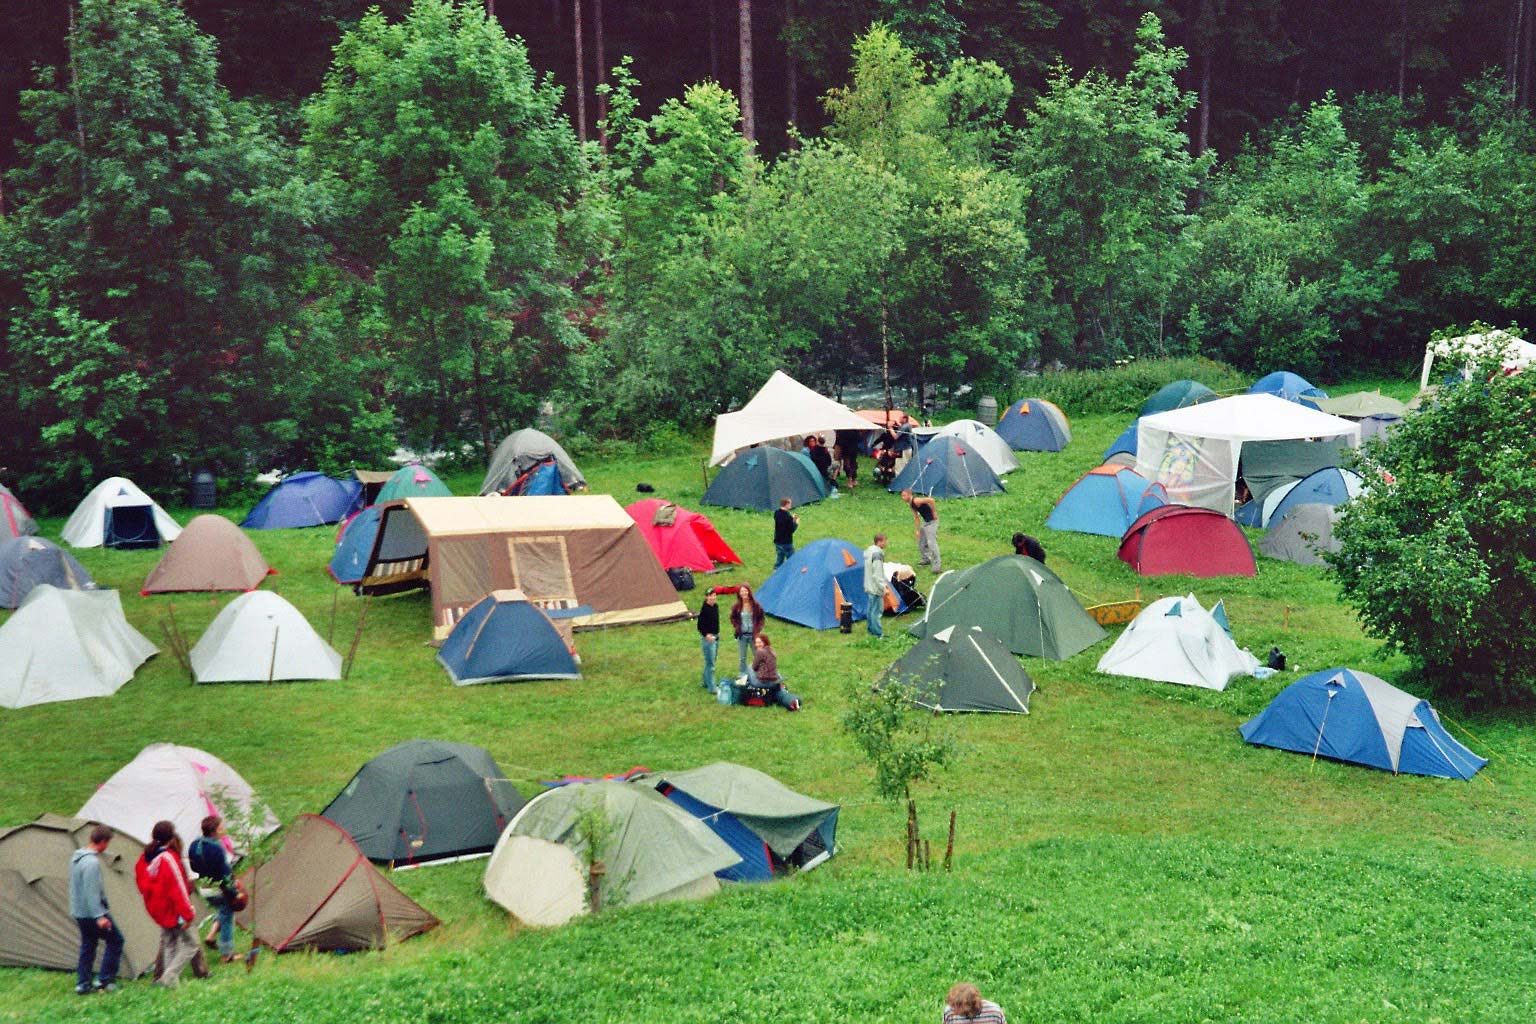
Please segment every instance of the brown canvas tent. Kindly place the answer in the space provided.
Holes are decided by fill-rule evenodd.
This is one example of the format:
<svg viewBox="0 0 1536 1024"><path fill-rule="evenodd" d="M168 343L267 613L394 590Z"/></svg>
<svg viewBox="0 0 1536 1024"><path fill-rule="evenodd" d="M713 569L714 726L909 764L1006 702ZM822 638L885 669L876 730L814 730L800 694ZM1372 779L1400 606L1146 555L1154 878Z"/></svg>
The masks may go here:
<svg viewBox="0 0 1536 1024"><path fill-rule="evenodd" d="M381 489L393 476L397 470L375 471L353 469L352 476L362 485L362 503L364 507L374 504Z"/></svg>
<svg viewBox="0 0 1536 1024"><path fill-rule="evenodd" d="M373 949L420 934L438 925L439 921L404 894L373 866L342 827L318 815L300 815L290 828L274 858L241 876L251 898L246 909L237 914L237 923L253 932L257 941L279 952L297 949L334 950Z"/></svg>
<svg viewBox="0 0 1536 1024"><path fill-rule="evenodd" d="M360 589L373 595L429 585L433 596L434 638L444 640L463 613L492 591L518 589L534 604L550 611L581 609L569 619L574 628L674 620L689 614L633 519L610 495L505 497L498 496L413 498L382 506L380 525Z"/></svg>
<svg viewBox="0 0 1536 1024"><path fill-rule="evenodd" d="M94 822L48 814L28 824L0 831L0 965L74 970L79 950L79 931L69 912L68 882L71 854L87 845ZM123 977L134 978L152 969L157 955L160 930L145 911L134 880L134 862L142 855L143 845L119 832L101 856L102 879L108 905L126 941L120 971ZM194 902L201 912L201 903L194 896Z"/></svg>
<svg viewBox="0 0 1536 1024"><path fill-rule="evenodd" d="M255 589L272 570L253 542L238 526L222 516L204 513L196 517L187 525L145 580L141 595L172 592L246 591Z"/></svg>

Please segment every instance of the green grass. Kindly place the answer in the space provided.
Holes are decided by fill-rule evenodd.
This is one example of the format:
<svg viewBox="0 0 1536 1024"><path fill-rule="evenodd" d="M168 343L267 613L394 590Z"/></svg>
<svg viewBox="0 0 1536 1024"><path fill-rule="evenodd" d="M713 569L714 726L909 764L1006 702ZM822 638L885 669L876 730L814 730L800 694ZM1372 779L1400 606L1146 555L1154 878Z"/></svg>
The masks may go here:
<svg viewBox="0 0 1536 1024"><path fill-rule="evenodd" d="M901 812L871 798L868 773L837 726L848 685L869 679L909 643L772 626L783 671L807 702L803 713L720 707L699 688L697 638L689 622L578 634L584 680L455 689L433 659L425 594L372 601L352 677L344 682L192 687L169 655L155 657L116 697L0 712L0 822L78 809L95 786L151 741L200 745L232 763L285 817L321 808L367 757L414 735L483 744L528 794L542 777L733 760L755 766L814 796L842 801L841 856L808 877L728 893L704 905L631 909L549 933L523 933L480 894L481 862L397 873L397 883L445 921L442 929L379 954L266 957L252 975L232 971L169 995L135 982L111 1000L76 1001L63 973L0 971L0 1019L184 1021L789 1020L827 1013L871 1021L928 1020L949 982L970 976L1022 1021L1526 1021L1531 994L1536 741L1525 724L1440 708L1494 763L1472 784L1391 775L1243 745L1235 728L1296 676L1238 681L1223 693L1097 675L1102 644L1064 663L1025 659L1040 689L1028 718L976 716L952 722L966 749L960 764L919 795L928 833L937 837L942 812L958 811L959 841L954 875L910 878L901 868ZM1114 557L1115 540L1043 530L1049 508L1124 425L1120 414L1074 418L1075 440L1064 453L1027 455L1004 497L942 504L945 563L959 568L1003 551L1016 528L1041 535L1053 566L1086 602L1190 592L1227 602L1238 642L1260 654L1279 645L1301 673L1343 663L1395 679L1408 667L1365 638L1324 572L1262 559L1257 579L1140 579ZM194 638L227 599L137 596L156 552L78 552L101 583L121 588L130 620L157 643L168 609ZM326 633L336 590L325 573L332 529L252 534L281 575L268 581ZM891 558L916 562L909 515L896 498L868 486L802 511L801 542L836 535L863 545L877 529L891 533ZM702 491L700 451L691 457L583 462L593 488L630 501L640 480L692 507ZM709 510L747 566L706 580L762 582L773 560L767 515ZM335 644L345 651L364 602L343 591L336 605ZM461 494L479 481L466 476L448 481Z"/></svg>

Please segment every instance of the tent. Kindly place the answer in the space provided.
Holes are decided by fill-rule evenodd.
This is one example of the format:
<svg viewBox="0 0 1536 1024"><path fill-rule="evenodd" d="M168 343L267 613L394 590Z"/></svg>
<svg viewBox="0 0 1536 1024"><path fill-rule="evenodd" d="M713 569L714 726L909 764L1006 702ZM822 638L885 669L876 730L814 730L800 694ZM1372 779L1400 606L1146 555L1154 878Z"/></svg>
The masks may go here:
<svg viewBox="0 0 1536 1024"><path fill-rule="evenodd" d="M928 637L952 625L983 627L1014 653L1064 660L1105 639L1105 630L1093 620L1056 574L1044 565L1026 556L1004 555L964 570L944 572L934 583L923 618L909 629L914 636Z"/></svg>
<svg viewBox="0 0 1536 1024"><path fill-rule="evenodd" d="M841 430L868 432L871 421L856 414L842 404L820 394L800 383L781 370L777 370L751 400L739 410L720 415L716 421L710 464L720 465L742 450L776 441L802 438L810 434Z"/></svg>
<svg viewBox="0 0 1536 1024"><path fill-rule="evenodd" d="M1297 504L1288 510L1284 517L1278 520L1258 543L1258 550L1269 557L1304 565L1324 565L1323 552L1339 552L1341 545L1332 534L1339 515L1337 508L1324 504Z"/></svg>
<svg viewBox="0 0 1536 1024"><path fill-rule="evenodd" d="M1364 480L1353 470L1330 467L1311 474L1283 491L1277 491L1266 504L1263 525L1278 523L1293 509L1304 504L1322 504L1337 507L1347 503L1364 490Z"/></svg>
<svg viewBox="0 0 1536 1024"><path fill-rule="evenodd" d="M1202 383L1188 379L1182 379L1168 384L1161 388L1146 400L1140 409L1138 417L1164 412L1197 404L1218 398L1217 393Z"/></svg>
<svg viewBox="0 0 1536 1024"><path fill-rule="evenodd" d="M160 820L171 820L185 841L200 835L200 821L210 814L253 820L257 838L277 829L277 820L248 784L232 767L213 755L199 749L167 743L153 743L142 749L136 757L107 780L77 813L77 817L104 823L142 842L148 842L153 825Z"/></svg>
<svg viewBox="0 0 1536 1024"><path fill-rule="evenodd" d="M332 478L312 470L290 474L273 486L252 509L240 525L247 529L304 528L340 522L357 509L361 503L362 485L355 479L344 480Z"/></svg>
<svg viewBox="0 0 1536 1024"><path fill-rule="evenodd" d="M1405 403L1384 395L1378 390L1352 393L1335 398L1316 398L1313 404L1322 411L1331 415L1358 420L1377 415L1387 415L1399 418L1407 416L1407 407Z"/></svg>
<svg viewBox="0 0 1536 1024"><path fill-rule="evenodd" d="M754 595L767 614L814 629L829 629L839 626L839 606L844 602L851 604L854 622L865 618L866 604L863 587L864 562L862 550L849 542L836 539L819 539L803 546L775 570ZM906 610L887 582L885 605L887 611L893 614Z"/></svg>
<svg viewBox="0 0 1536 1024"><path fill-rule="evenodd" d="M74 971L78 960L80 935L70 911L68 891L71 856L86 845L95 822L46 814L27 824L0 830L0 965ZM99 857L103 889L114 920L125 939L119 974L124 978L135 978L152 970L158 954L160 929L146 912L135 882L134 864L142 855L143 845L119 832ZM193 894L194 908L202 908L201 901Z"/></svg>
<svg viewBox="0 0 1536 1024"><path fill-rule="evenodd" d="M1284 490L1310 474L1324 468L1344 465L1349 461L1351 448L1346 442L1336 438L1327 440L1302 440L1256 441L1245 444L1242 449L1240 472L1250 493L1250 499L1235 510L1234 516L1241 525L1260 526L1267 523L1265 509L1278 499L1274 492Z"/></svg>
<svg viewBox="0 0 1536 1024"><path fill-rule="evenodd" d="M609 494L554 497L496 497L414 498L382 506L380 525L361 588L364 593L386 593L429 585L433 595L433 638L445 639L461 615L494 590L516 589L545 610L585 608L569 620L573 628L673 620L688 617L688 611L632 519Z"/></svg>
<svg viewBox="0 0 1536 1024"><path fill-rule="evenodd" d="M430 469L418 464L404 466L397 471L380 487L373 503L380 503L412 497L431 497L452 496L452 492Z"/></svg>
<svg viewBox="0 0 1536 1024"><path fill-rule="evenodd" d="M1160 484L1150 482L1128 467L1106 463L1086 473L1059 499L1046 521L1046 526L1057 530L1120 537L1138 517L1153 508L1166 503L1166 493Z"/></svg>
<svg viewBox="0 0 1536 1024"><path fill-rule="evenodd" d="M393 941L402 941L435 927L441 922L410 899L369 862L343 828L325 818L305 814L290 824L274 857L240 877L250 896L248 907L236 915L236 922L254 933L256 942L279 952L301 949L342 951L383 948Z"/></svg>
<svg viewBox="0 0 1536 1024"><path fill-rule="evenodd" d="M91 576L75 558L48 540L33 536L18 536L0 541L0 608L13 609L18 607L37 585L46 584L64 590L93 590L97 587Z"/></svg>
<svg viewBox="0 0 1536 1024"><path fill-rule="evenodd" d="M1364 417L1358 421L1361 429L1361 443L1376 437L1387 437L1395 427L1403 422L1403 417L1384 413Z"/></svg>
<svg viewBox="0 0 1536 1024"><path fill-rule="evenodd" d="M1429 704L1371 675L1345 668L1331 668L1308 675L1285 688L1258 715L1239 727L1246 742L1407 774L1469 779L1487 763L1451 736L1440 723L1439 716Z"/></svg>
<svg viewBox="0 0 1536 1024"><path fill-rule="evenodd" d="M930 711L1028 713L1028 702L1035 687L1031 679L1003 642L979 626L964 627L952 625L931 633L885 670L881 678L900 681L913 687L913 703Z"/></svg>
<svg viewBox="0 0 1536 1024"><path fill-rule="evenodd" d="M38 528L36 523L16 496L2 484L0 484L0 539L4 539L38 534Z"/></svg>
<svg viewBox="0 0 1536 1024"><path fill-rule="evenodd" d="M74 547L106 547L124 548L157 547L160 543L173 541L180 533L181 527L143 491L126 478L112 477L97 485L77 507L66 522L61 537Z"/></svg>
<svg viewBox="0 0 1536 1024"><path fill-rule="evenodd" d="M558 462L553 456L537 463L517 477L499 493L509 497L530 496L548 496L569 494L570 490L563 480Z"/></svg>
<svg viewBox="0 0 1536 1024"><path fill-rule="evenodd" d="M1456 364L1456 374L1463 379L1469 376L1472 362L1482 359L1498 359L1506 374L1536 364L1536 344L1521 339L1502 330L1494 330L1486 333L1469 335L1429 342L1426 348L1420 383L1420 391L1429 386L1433 363L1438 356L1452 359Z"/></svg>
<svg viewBox="0 0 1536 1024"><path fill-rule="evenodd" d="M765 511L777 509L783 497L790 497L797 507L827 498L826 481L807 456L800 452L788 452L769 446L750 449L741 453L717 473L700 500L702 504Z"/></svg>
<svg viewBox="0 0 1536 1024"><path fill-rule="evenodd" d="M554 460L563 490L567 491L586 487L586 482L578 468L562 446L547 434L532 428L523 428L508 435L496 448L491 458L487 473L481 484L479 494L484 495L503 493L530 470L550 459Z"/></svg>
<svg viewBox="0 0 1536 1024"><path fill-rule="evenodd" d="M716 871L717 878L730 881L766 881L790 867L809 869L835 853L839 805L816 800L793 791L765 773L731 762L717 762L687 771L640 776L636 784L649 785L704 823L742 859L739 864Z"/></svg>
<svg viewBox="0 0 1536 1024"><path fill-rule="evenodd" d="M719 890L716 874L737 864L742 858L706 825L649 786L607 780L553 788L529 801L503 832L484 874L486 895L529 925L560 925L585 911L586 873L578 861L585 844L580 819L594 812L602 814L612 831L604 854L603 897L605 907L705 897Z"/></svg>
<svg viewBox="0 0 1536 1024"><path fill-rule="evenodd" d="M1102 456L1105 464L1120 464L1134 466L1137 446L1137 434L1139 423L1139 418L1126 427L1105 450Z"/></svg>
<svg viewBox="0 0 1536 1024"><path fill-rule="evenodd" d="M1238 468L1247 444L1256 441L1341 438L1351 447L1358 445L1359 425L1267 394L1234 396L1139 419L1136 472L1165 486L1170 501L1211 509L1229 516L1233 506Z"/></svg>
<svg viewBox="0 0 1536 1024"><path fill-rule="evenodd" d="M1315 387L1303 377L1288 371L1276 371L1259 379L1247 390L1250 395L1265 394L1273 396L1316 409L1315 399L1328 399L1327 393Z"/></svg>
<svg viewBox="0 0 1536 1024"><path fill-rule="evenodd" d="M1108 674L1193 686L1223 691L1231 679L1252 674L1259 662L1249 652L1239 649L1221 623L1192 596L1165 597L1144 608L1097 663L1097 671Z"/></svg>
<svg viewBox="0 0 1536 1024"><path fill-rule="evenodd" d="M399 865L491 852L502 830L525 802L492 757L482 747L436 740L414 739L393 746L366 762L320 814L346 831L363 854L371 860Z"/></svg>
<svg viewBox="0 0 1536 1024"><path fill-rule="evenodd" d="M323 640L297 609L279 594L254 590L236 598L221 610L189 653L193 672L198 683L340 679L343 657Z"/></svg>
<svg viewBox="0 0 1536 1024"><path fill-rule="evenodd" d="M375 504L379 493L383 486L394 476L397 471L376 471L362 470L354 468L351 473L353 479L359 483L361 490L360 504L366 507Z"/></svg>
<svg viewBox="0 0 1536 1024"><path fill-rule="evenodd" d="M339 583L353 585L359 584L364 578L377 535L382 507L371 505L356 513L343 522L338 532L336 548L328 565L329 574Z"/></svg>
<svg viewBox="0 0 1536 1024"><path fill-rule="evenodd" d="M720 535L708 517L661 499L644 499L627 506L625 511L634 521L664 569L684 567L697 572L710 572L724 564L741 564L741 560Z"/></svg>
<svg viewBox="0 0 1536 1024"><path fill-rule="evenodd" d="M536 679L578 679L581 675L574 657L564 638L545 612L528 602L518 590L495 590L462 615L440 648L437 659L457 685Z"/></svg>
<svg viewBox="0 0 1536 1024"><path fill-rule="evenodd" d="M1225 516L1207 509L1171 504L1157 507L1139 517L1122 538L1117 556L1143 576L1186 574L1200 577L1257 575L1251 546L1240 528Z"/></svg>
<svg viewBox="0 0 1536 1024"><path fill-rule="evenodd" d="M130 680L138 667L156 652L155 646L126 622L116 590L73 591L42 584L33 589L10 618L0 628L0 706L16 708L51 702L110 696Z"/></svg>
<svg viewBox="0 0 1536 1024"><path fill-rule="evenodd" d="M996 428L997 434L1015 450L1048 451L1061 451L1071 439L1070 425L1064 413L1052 403L1041 399L1021 399L1008 407L1001 416Z"/></svg>
<svg viewBox="0 0 1536 1024"><path fill-rule="evenodd" d="M909 422L909 417L903 410L899 409L886 410L882 409L855 409L855 414L869 421L874 428L883 428L887 426L894 426L899 427Z"/></svg>
<svg viewBox="0 0 1536 1024"><path fill-rule="evenodd" d="M274 572L251 540L233 523L220 515L204 514L193 518L145 579L140 595L173 592L248 591L256 588L268 574Z"/></svg>
<svg viewBox="0 0 1536 1024"><path fill-rule="evenodd" d="M1018 468L1020 463L1012 448L991 427L972 419L961 419L937 428L915 428L913 433L922 442L941 437L952 437L964 447L980 455L996 475L1002 476Z"/></svg>
<svg viewBox="0 0 1536 1024"><path fill-rule="evenodd" d="M962 498L1004 493L1003 483L983 456L975 449L952 436L940 435L921 445L888 487L892 494L909 489L916 493L941 498Z"/></svg>

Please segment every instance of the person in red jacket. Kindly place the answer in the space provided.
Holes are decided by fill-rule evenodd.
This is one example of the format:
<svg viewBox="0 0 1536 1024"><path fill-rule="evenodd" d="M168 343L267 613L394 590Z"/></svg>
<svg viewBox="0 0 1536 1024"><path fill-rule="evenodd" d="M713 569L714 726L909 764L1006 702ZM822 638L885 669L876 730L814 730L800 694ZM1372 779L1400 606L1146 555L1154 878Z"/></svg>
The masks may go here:
<svg viewBox="0 0 1536 1024"><path fill-rule="evenodd" d="M135 866L136 882L148 914L161 929L161 935L155 982L168 988L176 988L182 971L190 962L196 977L207 977L208 968L194 933L196 914L190 900L190 890L183 866L181 841L172 822L163 820L153 825L152 840Z"/></svg>

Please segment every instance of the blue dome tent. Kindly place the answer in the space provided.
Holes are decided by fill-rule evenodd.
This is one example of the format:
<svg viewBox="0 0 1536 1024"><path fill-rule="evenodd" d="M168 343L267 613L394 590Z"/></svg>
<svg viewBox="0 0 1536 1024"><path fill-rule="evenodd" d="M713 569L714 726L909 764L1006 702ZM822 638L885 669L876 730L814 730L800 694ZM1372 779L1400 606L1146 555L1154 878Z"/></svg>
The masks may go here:
<svg viewBox="0 0 1536 1024"><path fill-rule="evenodd" d="M1487 763L1449 735L1430 704L1374 676L1344 668L1332 668L1308 675L1287 687L1255 717L1239 728L1246 742L1406 774L1469 779Z"/></svg>
<svg viewBox="0 0 1536 1024"><path fill-rule="evenodd" d="M247 529L302 528L341 522L357 508L361 500L362 484L355 480L338 480L313 471L291 474L272 487L250 512L240 526Z"/></svg>
<svg viewBox="0 0 1536 1024"><path fill-rule="evenodd" d="M1330 397L1326 392L1314 386L1300 375L1287 371L1277 371L1257 380L1248 390L1248 394L1269 394L1313 408L1318 408L1310 399Z"/></svg>
<svg viewBox="0 0 1536 1024"><path fill-rule="evenodd" d="M1052 403L1041 399L1023 399L1008 406L998 421L996 431L1014 450L1061 451L1071 439L1070 425L1064 413Z"/></svg>
<svg viewBox="0 0 1536 1024"><path fill-rule="evenodd" d="M888 487L892 494L909 489L916 493L939 498L962 498L1004 493L1004 485L985 458L971 446L952 436L942 435L933 438L918 449Z"/></svg>
<svg viewBox="0 0 1536 1024"><path fill-rule="evenodd" d="M1139 418L1129 425L1106 449L1103 454L1103 458L1107 463L1114 455L1127 454L1133 457L1137 454Z"/></svg>
<svg viewBox="0 0 1536 1024"><path fill-rule="evenodd" d="M851 603L854 621L865 618L863 582L864 562L862 550L847 541L835 539L820 539L807 544L775 570L757 592L756 597L766 612L778 618L815 629L830 629L839 625L839 605L844 602ZM897 613L907 610L888 585L886 602L888 612Z"/></svg>
<svg viewBox="0 0 1536 1024"><path fill-rule="evenodd" d="M1057 530L1094 534L1119 538L1144 513L1167 502L1167 493L1161 484L1147 480L1129 467L1107 464L1091 470L1080 478L1058 501L1046 521L1046 526Z"/></svg>
<svg viewBox="0 0 1536 1024"><path fill-rule="evenodd" d="M1363 478L1353 470L1339 467L1326 467L1314 472L1294 483L1271 491L1262 502L1251 500L1238 507L1233 516L1240 525L1267 528L1279 523L1288 512L1303 504L1319 504L1335 507L1342 506L1359 494L1364 488Z"/></svg>
<svg viewBox="0 0 1536 1024"><path fill-rule="evenodd" d="M336 548L327 570L338 583L352 585L359 583L364 578L379 527L381 506L372 505L356 513L344 523L339 533Z"/></svg>
<svg viewBox="0 0 1536 1024"><path fill-rule="evenodd" d="M570 649L549 617L516 590L494 591L464 613L440 648L438 659L457 685L530 679L579 679L581 674Z"/></svg>

